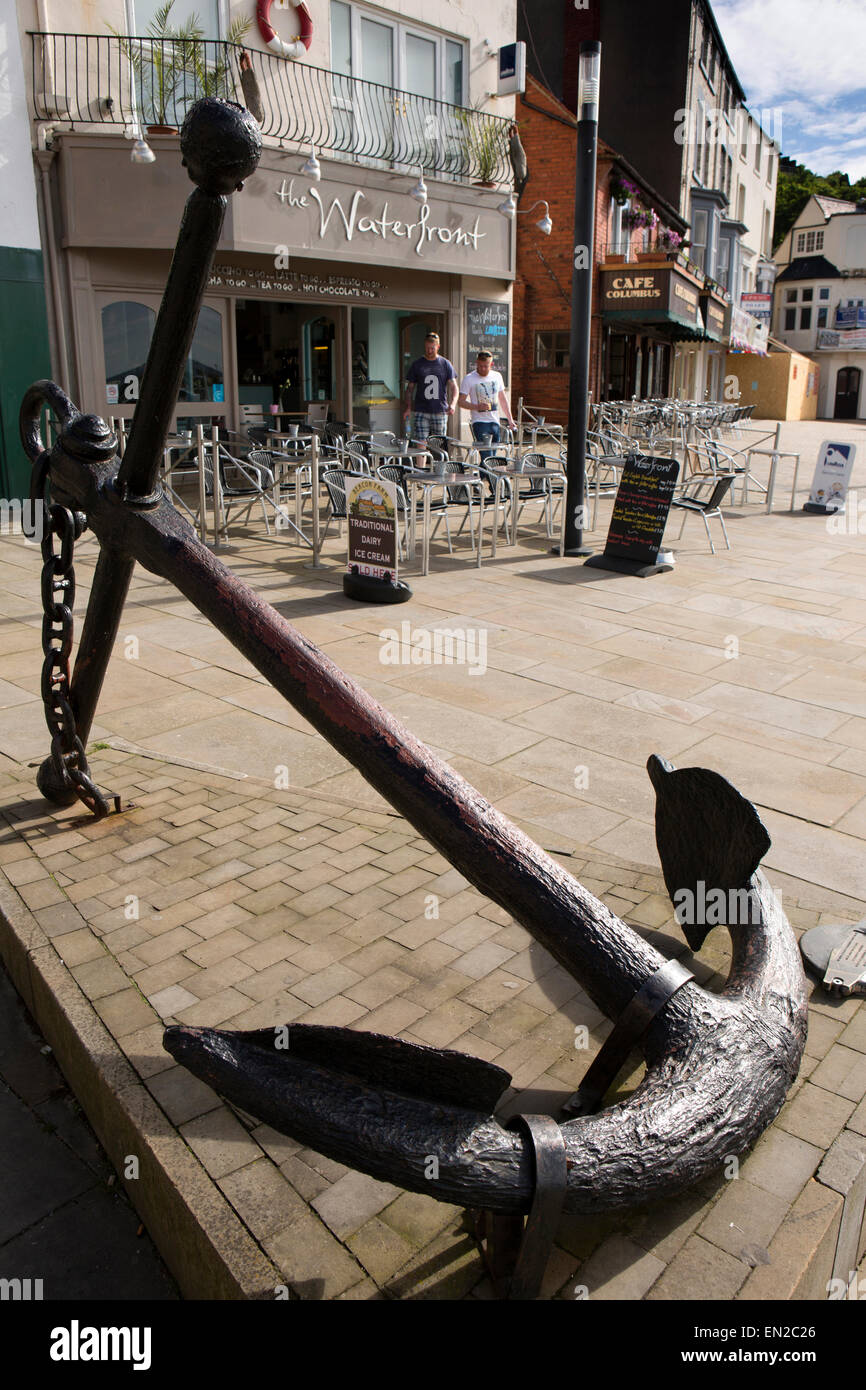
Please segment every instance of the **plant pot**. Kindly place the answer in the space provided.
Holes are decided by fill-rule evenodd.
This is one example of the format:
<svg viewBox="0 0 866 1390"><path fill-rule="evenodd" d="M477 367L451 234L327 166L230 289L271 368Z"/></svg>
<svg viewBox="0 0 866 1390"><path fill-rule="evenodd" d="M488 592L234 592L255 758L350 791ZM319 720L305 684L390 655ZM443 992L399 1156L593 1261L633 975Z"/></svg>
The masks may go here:
<svg viewBox="0 0 866 1390"><path fill-rule="evenodd" d="M608 254L605 258L605 264L625 264L626 262L625 254Z"/></svg>
<svg viewBox="0 0 866 1390"><path fill-rule="evenodd" d="M652 251L646 251L637 253L637 262L657 262L665 259L664 254L660 251L654 250Z"/></svg>
<svg viewBox="0 0 866 1390"><path fill-rule="evenodd" d="M146 126L146 133L151 135L168 134L177 134L178 130L177 126L158 124Z"/></svg>

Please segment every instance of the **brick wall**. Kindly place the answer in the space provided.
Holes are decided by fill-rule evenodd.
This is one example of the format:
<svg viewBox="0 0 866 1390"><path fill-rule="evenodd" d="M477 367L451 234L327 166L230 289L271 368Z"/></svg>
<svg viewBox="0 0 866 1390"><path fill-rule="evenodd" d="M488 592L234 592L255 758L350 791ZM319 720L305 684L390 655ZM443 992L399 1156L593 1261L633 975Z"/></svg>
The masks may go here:
<svg viewBox="0 0 866 1390"><path fill-rule="evenodd" d="M541 207L532 215L521 215L517 221L517 277L514 290L514 315L513 392L514 404L522 395L528 406L546 408L558 422L565 423L568 407L569 369L535 369L535 334L543 329L570 333L576 151L576 128L572 114L530 77L526 95L518 104L519 131L527 154L530 176L520 203L521 214L527 213L537 199L547 199L554 230L548 238L534 225L543 214ZM595 230L596 243L595 264L607 241L609 202L608 177L612 164L611 153L599 142ZM590 388L598 400L601 338L601 324L597 314L598 275L594 270L593 311L590 370Z"/></svg>
<svg viewBox="0 0 866 1390"><path fill-rule="evenodd" d="M517 228L517 276L514 289L514 346L512 368L514 410L521 395L530 409L544 408L556 422L566 424L569 392L569 369L537 369L535 365L535 333L546 330L570 333L574 232L574 197L577 141L575 116L530 75L525 95L518 100L517 119L531 174L521 199ZM593 304L589 384L593 401L602 398L602 324L600 312L598 267L607 253L611 198L609 186L612 169L624 173L616 152L599 139L596 186ZM549 201L553 230L548 238L535 225L544 209L528 212L539 197ZM631 248L636 253L643 247L643 233L637 228L630 233ZM653 206L654 197L644 188L645 205Z"/></svg>

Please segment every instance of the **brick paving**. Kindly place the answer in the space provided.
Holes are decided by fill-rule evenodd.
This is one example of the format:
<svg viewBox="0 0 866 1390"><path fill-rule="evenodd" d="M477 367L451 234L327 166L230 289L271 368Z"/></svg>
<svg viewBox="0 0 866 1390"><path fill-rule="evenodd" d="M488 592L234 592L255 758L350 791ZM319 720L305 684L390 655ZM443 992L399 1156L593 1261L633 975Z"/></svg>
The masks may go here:
<svg viewBox="0 0 866 1390"><path fill-rule="evenodd" d="M363 1177L249 1120L173 1063L160 1045L167 1021L248 1029L295 1021L355 1027L467 1051L507 1067L514 1079L500 1112L549 1110L574 1089L611 1025L551 957L403 822L168 585L138 573L93 731L93 771L134 808L102 823L45 807L33 780L47 743L38 696L38 554L10 537L0 551L6 618L0 627L0 870L33 918L29 950L61 962L116 1042L173 1136L236 1214L267 1266L300 1298L490 1298L490 1286L462 1211ZM726 935L716 932L693 961L675 924L654 851L650 787L642 766L649 752L717 768L755 799L775 841L766 866L795 929L864 917L866 537L829 534L821 520L745 506L729 519L733 550L712 556L688 525L675 574L648 581L602 577L544 556L545 543L530 538L478 571L434 546L433 570L398 613L345 604L338 594L340 543L333 541L320 573L254 531L237 533L225 560L616 911L668 954L681 956L710 989L725 979ZM866 1009L814 993L804 1067L779 1118L740 1166L737 1183L719 1179L627 1217L563 1221L543 1296L642 1299L820 1297L815 1270L832 1263L844 1196L821 1165L866 1136ZM380 632L405 621L413 628L476 628L486 633L488 670L383 665ZM802 438L805 447L834 428L784 426L784 447ZM92 540L80 546L80 610L95 552ZM575 1028L588 1028L589 1050L574 1051ZM638 1067L619 1086L634 1088Z"/></svg>
<svg viewBox="0 0 866 1390"><path fill-rule="evenodd" d="M153 1098L294 1294L316 1298L489 1298L490 1286L463 1211L358 1174L249 1119L172 1061L160 1046L164 1024L180 1022L244 1029L295 1021L349 1026L475 1053L508 1069L515 1082L501 1102L500 1114L556 1109L573 1090L610 1028L579 987L525 931L475 890L394 813L374 812L314 792L280 791L104 747L94 754L94 771L133 808L97 824L72 809L50 812L32 795L30 769L5 769L0 808L7 829L0 839L2 869ZM857 1002L836 1003L819 993L804 1068L780 1117L740 1167L740 1178L622 1218L566 1220L548 1272L546 1297L615 1299L749 1296L749 1281L772 1249L796 1235L798 1209L828 1148L840 1134L859 1134L866 1083L866 1036ZM689 956L664 897L662 877L612 855L561 844L552 847L569 870L619 904L626 919L668 954L680 956L712 989L724 980L728 956L720 933L711 965ZM859 920L866 904L778 878L789 916L800 930L824 920ZM589 1048L575 1051L575 1026L588 1027ZM322 882L338 885L336 902L317 895ZM628 1094L642 1073L636 1065L618 1090ZM412 863L418 879L401 885L403 863ZM380 894L371 908L370 874ZM439 917L426 920L433 894ZM834 1214L842 1198L826 1192ZM262 829L279 832L261 846ZM231 825L230 849L220 832Z"/></svg>

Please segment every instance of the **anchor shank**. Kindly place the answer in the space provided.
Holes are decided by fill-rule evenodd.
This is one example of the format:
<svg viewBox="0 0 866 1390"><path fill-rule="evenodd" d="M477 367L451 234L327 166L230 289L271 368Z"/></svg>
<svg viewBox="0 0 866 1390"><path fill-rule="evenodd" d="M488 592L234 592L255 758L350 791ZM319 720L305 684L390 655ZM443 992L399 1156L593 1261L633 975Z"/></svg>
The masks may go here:
<svg viewBox="0 0 866 1390"><path fill-rule="evenodd" d="M411 733L204 547L189 527L166 502L153 512L106 504L104 496L88 510L94 530L118 543L118 525L127 551L150 570L171 581L344 757L479 890L509 911L578 980L605 1013L616 1018L642 984L664 964L664 958L630 929Z"/></svg>
<svg viewBox="0 0 866 1390"><path fill-rule="evenodd" d="M150 496L156 488L164 445L177 404L184 370L227 207L227 197L220 195L212 196L196 187L187 201L164 295L159 312L141 385L140 395L118 477L119 486L133 498Z"/></svg>

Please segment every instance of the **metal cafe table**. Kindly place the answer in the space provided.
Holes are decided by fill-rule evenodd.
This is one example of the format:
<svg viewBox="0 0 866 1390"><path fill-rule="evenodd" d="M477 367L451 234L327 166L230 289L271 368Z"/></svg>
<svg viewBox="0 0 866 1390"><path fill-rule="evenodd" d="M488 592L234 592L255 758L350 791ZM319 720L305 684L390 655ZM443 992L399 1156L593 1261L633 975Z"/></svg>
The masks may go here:
<svg viewBox="0 0 866 1390"><path fill-rule="evenodd" d="M567 483L565 471L561 469L533 466L522 468L518 466L500 467L487 467L487 473L495 477L493 534L492 541L492 559L496 554L500 495L506 478L515 480L512 484L510 538L509 544L516 544L519 495L519 480L525 479L531 483L548 480L552 486L553 480L558 479L563 482L563 499L560 536L560 555L564 555L566 491Z"/></svg>
<svg viewBox="0 0 866 1390"><path fill-rule="evenodd" d="M395 462L402 465L408 460L416 460L428 457L430 452L428 448L419 446L402 449L397 445L375 445L371 443L369 449L371 457L377 458L382 462Z"/></svg>
<svg viewBox="0 0 866 1390"><path fill-rule="evenodd" d="M453 488L463 487L477 489L479 497L479 517L476 550L476 567L480 567L482 546L485 480L477 473L444 473L432 469L422 470L407 469L403 475L403 481L406 486L410 503L410 547L414 557L416 545L416 518L417 508L414 502L412 488L423 488L423 499L422 576L429 574L430 514L431 491L434 487Z"/></svg>

